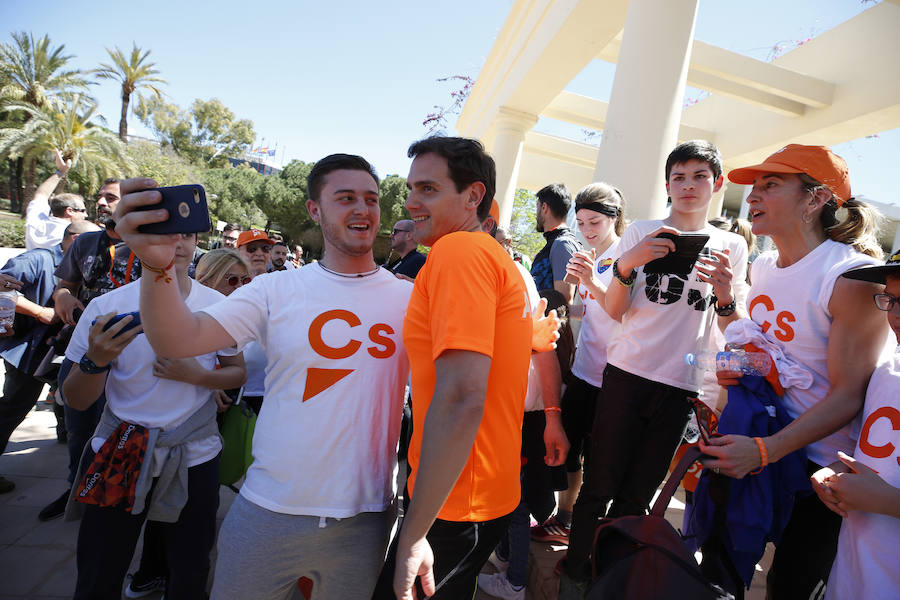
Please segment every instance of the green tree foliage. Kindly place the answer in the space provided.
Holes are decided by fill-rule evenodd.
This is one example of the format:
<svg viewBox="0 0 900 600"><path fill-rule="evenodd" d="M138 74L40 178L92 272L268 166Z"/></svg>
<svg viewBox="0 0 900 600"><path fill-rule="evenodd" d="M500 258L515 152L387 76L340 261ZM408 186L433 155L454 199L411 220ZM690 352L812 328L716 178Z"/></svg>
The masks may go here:
<svg viewBox="0 0 900 600"><path fill-rule="evenodd" d="M143 176L152 178L161 186L169 186L193 183L205 184L205 172L199 169L179 156L170 148L162 148L153 143L145 141L137 141L127 146L127 152L135 166L135 172Z"/></svg>
<svg viewBox="0 0 900 600"><path fill-rule="evenodd" d="M398 175L389 175L380 182L380 204L381 214L380 233L390 234L393 225L396 221L410 218L405 208L405 202L408 196L408 191L406 187L406 179Z"/></svg>
<svg viewBox="0 0 900 600"><path fill-rule="evenodd" d="M244 228L255 227L263 227L268 220L266 215L261 211L256 202L263 188L265 177L246 164L236 167L228 167L206 170L205 175L208 199L211 215L219 220L238 223Z"/></svg>
<svg viewBox="0 0 900 600"><path fill-rule="evenodd" d="M97 105L78 93L62 101L54 100L41 108L22 102L10 102L5 105L6 110L23 112L28 118L22 127L0 129L0 154L31 161L59 149L65 160L72 160L72 166L69 171L69 179L75 183L84 194L96 189L104 178L113 176L119 178L134 173L134 165L126 153L124 146L112 132L98 124Z"/></svg>
<svg viewBox="0 0 900 600"><path fill-rule="evenodd" d="M119 138L123 143L127 143L127 116L132 94L136 94L138 99L142 98L140 90L145 89L153 94L157 98L161 98L162 92L157 85L168 83L157 75L161 73L155 68L155 63L147 61L151 50L141 50L134 42L131 53L126 56L117 46L114 50L106 49L113 63L101 63L95 73L99 79L110 79L121 83L121 113L119 125Z"/></svg>
<svg viewBox="0 0 900 600"><path fill-rule="evenodd" d="M64 45L53 47L47 34L36 40L33 35L25 32L12 32L13 42L0 44L0 103L19 102L39 108L46 108L49 102L77 91L85 92L88 83L81 71L67 67L73 56L65 54ZM35 159L26 162L24 156L6 157L10 162L8 166L9 188L13 210L24 210L36 186L36 163ZM0 128L22 127L31 116L20 112L8 113L0 105Z"/></svg>
<svg viewBox="0 0 900 600"><path fill-rule="evenodd" d="M536 196L529 191L524 189L517 189L514 198L513 211L509 229L512 237L512 247L517 251L532 258L544 246L545 241L542 235L536 231Z"/></svg>
<svg viewBox="0 0 900 600"><path fill-rule="evenodd" d="M189 110L182 110L176 105L166 102L161 98L141 98L135 108L135 113L144 124L153 131L162 145L171 147L179 154L197 165L215 168L228 164L228 157L241 157L249 148L255 138L252 120L238 119L218 98L207 101L196 99Z"/></svg>

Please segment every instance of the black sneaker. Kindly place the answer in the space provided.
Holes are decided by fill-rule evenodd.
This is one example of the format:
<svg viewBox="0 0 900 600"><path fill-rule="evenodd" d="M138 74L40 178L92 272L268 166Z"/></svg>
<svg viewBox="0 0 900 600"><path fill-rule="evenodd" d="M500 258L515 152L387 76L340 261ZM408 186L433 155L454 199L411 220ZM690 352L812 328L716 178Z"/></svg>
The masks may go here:
<svg viewBox="0 0 900 600"><path fill-rule="evenodd" d="M130 581L124 592L125 596L129 598L140 598L159 591L165 591L166 585L166 577L155 577L145 578L139 572L132 575L127 575Z"/></svg>
<svg viewBox="0 0 900 600"><path fill-rule="evenodd" d="M9 480L4 477L0 476L0 494L8 493L14 490L15 486L14 482Z"/></svg>
<svg viewBox="0 0 900 600"><path fill-rule="evenodd" d="M67 490L58 498L49 504L41 510L38 516L40 521L47 521L52 520L61 516L64 515L69 495L71 490Z"/></svg>

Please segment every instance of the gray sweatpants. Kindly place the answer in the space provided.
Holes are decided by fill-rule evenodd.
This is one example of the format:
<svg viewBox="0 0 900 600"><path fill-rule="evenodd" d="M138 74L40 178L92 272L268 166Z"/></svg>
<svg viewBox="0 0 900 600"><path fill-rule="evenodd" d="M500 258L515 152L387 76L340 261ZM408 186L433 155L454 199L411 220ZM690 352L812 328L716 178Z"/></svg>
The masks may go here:
<svg viewBox="0 0 900 600"><path fill-rule="evenodd" d="M339 600L370 597L383 563L395 514L394 509L378 513L362 513L346 519L336 519L282 514L270 511L238 496L229 511L220 529L217 546L218 555L210 600L279 600L291 597L300 577L306 576L313 581L312 600Z"/></svg>

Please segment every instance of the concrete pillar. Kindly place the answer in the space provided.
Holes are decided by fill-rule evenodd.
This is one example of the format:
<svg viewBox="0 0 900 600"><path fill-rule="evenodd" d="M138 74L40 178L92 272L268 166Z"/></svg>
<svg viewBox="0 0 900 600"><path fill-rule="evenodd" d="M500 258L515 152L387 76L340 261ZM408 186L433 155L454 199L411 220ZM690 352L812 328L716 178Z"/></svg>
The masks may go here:
<svg viewBox="0 0 900 600"><path fill-rule="evenodd" d="M499 205L500 217L500 225L506 227L510 223L520 164L525 135L537 122L537 116L532 114L501 107L494 123L495 134L493 146L491 152L496 164L496 191L495 198Z"/></svg>
<svg viewBox="0 0 900 600"><path fill-rule="evenodd" d="M627 200L627 213L630 219L662 218L666 213L666 200L664 168L667 155L676 145L699 0L630 0L607 116L594 175L595 181L607 181L622 190Z"/></svg>
<svg viewBox="0 0 900 600"><path fill-rule="evenodd" d="M752 186L748 185L744 185L742 193L742 199L739 212L739 218L745 220L749 218L749 204L747 201L748 196L752 191Z"/></svg>
<svg viewBox="0 0 900 600"><path fill-rule="evenodd" d="M709 220L722 216L723 211L725 191L729 184L728 184L727 180L722 186L719 191L713 194L709 206L707 216L707 220Z"/></svg>
<svg viewBox="0 0 900 600"><path fill-rule="evenodd" d="M895 251L900 250L900 221L895 222L897 228L895 232L893 243L891 247L890 252L894 252Z"/></svg>

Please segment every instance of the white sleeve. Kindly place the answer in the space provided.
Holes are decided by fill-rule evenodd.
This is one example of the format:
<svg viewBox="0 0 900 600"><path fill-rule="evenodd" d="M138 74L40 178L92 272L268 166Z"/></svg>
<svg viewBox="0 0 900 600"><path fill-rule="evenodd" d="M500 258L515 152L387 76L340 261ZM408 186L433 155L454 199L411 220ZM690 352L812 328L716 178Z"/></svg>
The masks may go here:
<svg viewBox="0 0 900 600"><path fill-rule="evenodd" d="M731 265L733 274L732 285L734 292L734 299L737 305L746 308L746 304L749 293L749 286L747 282L748 254L746 242L743 239L739 239L738 243L734 244L729 255L729 261Z"/></svg>
<svg viewBox="0 0 900 600"><path fill-rule="evenodd" d="M268 289L264 282L270 278L261 276L234 291L231 295L216 303L198 310L206 313L216 320L236 342L237 346L236 350L242 350L244 346L251 341L257 340L265 348L268 308Z"/></svg>

